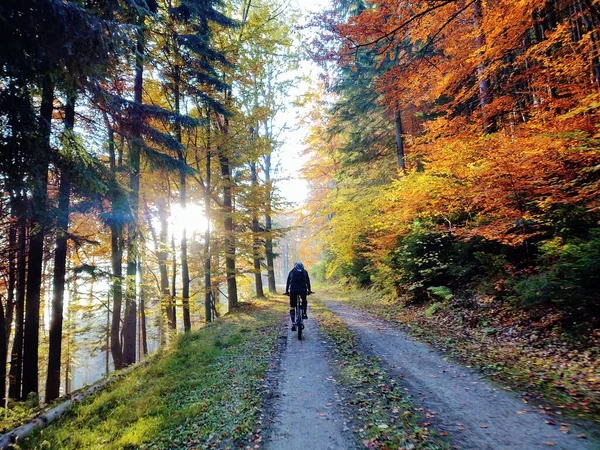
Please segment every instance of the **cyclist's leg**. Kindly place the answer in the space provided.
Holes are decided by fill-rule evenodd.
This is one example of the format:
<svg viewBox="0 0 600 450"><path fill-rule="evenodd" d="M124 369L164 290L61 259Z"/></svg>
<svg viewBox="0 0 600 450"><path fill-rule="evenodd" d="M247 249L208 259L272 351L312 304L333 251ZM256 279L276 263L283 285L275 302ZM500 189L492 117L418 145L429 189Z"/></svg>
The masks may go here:
<svg viewBox="0 0 600 450"><path fill-rule="evenodd" d="M302 306L303 318L307 319L307 294L300 294L302 301Z"/></svg>
<svg viewBox="0 0 600 450"><path fill-rule="evenodd" d="M295 327L295 309L297 306L298 295L294 292L290 292L290 316L293 327L293 330Z"/></svg>

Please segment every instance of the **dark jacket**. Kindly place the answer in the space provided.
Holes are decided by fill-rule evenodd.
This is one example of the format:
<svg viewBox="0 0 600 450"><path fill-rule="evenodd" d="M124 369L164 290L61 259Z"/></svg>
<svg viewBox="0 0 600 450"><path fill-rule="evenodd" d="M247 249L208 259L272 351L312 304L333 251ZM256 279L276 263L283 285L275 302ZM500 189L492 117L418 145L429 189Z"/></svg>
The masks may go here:
<svg viewBox="0 0 600 450"><path fill-rule="evenodd" d="M311 291L311 286L309 277L308 272L303 268L300 274L295 268L289 272L287 280L286 289L286 293L306 294Z"/></svg>

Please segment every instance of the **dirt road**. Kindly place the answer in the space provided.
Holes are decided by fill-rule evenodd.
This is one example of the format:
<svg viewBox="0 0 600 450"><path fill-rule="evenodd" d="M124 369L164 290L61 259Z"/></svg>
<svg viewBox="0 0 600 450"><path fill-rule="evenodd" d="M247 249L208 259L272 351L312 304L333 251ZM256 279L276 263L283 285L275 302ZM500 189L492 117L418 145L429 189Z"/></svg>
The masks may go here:
<svg viewBox="0 0 600 450"><path fill-rule="evenodd" d="M523 450L554 449L576 450L599 449L600 443L592 438L590 430L584 430L573 425L561 426L565 419L542 414L540 409L526 404L515 394L504 390L484 379L474 371L448 361L444 355L416 341L397 328L370 315L336 301L325 301L326 306L343 320L357 336L363 350L381 360L393 376L397 377L413 399L415 406L424 408L423 414L437 430L446 432L454 446L465 449ZM576 437L585 433L586 439Z"/></svg>
<svg viewBox="0 0 600 450"><path fill-rule="evenodd" d="M307 320L302 342L297 339L297 334L288 330L285 343L278 356L281 360L276 376L278 377L278 386L270 413L272 421L265 435L265 447L270 450L324 450L351 449L356 448L348 428L344 432L345 425L338 409L339 398L332 380L332 374L327 364L326 351L322 336L315 321Z"/></svg>

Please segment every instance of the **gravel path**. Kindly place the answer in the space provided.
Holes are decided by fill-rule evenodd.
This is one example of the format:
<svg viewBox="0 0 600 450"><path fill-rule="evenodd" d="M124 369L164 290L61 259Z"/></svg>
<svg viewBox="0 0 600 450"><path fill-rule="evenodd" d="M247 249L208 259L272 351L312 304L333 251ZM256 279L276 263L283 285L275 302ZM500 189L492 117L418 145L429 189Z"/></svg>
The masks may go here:
<svg viewBox="0 0 600 450"><path fill-rule="evenodd" d="M308 319L302 341L297 340L297 332L287 331L287 344L282 351L279 372L278 390L275 394L277 398L273 405L273 422L268 433L265 437L265 448L269 450L349 450L356 447L348 432L344 432L344 425L337 407L339 399L332 380L332 374L327 365L326 350L323 337L314 321Z"/></svg>
<svg viewBox="0 0 600 450"><path fill-rule="evenodd" d="M483 378L476 372L447 361L446 356L416 341L397 328L366 313L334 301L325 301L326 306L341 318L358 337L362 348L380 359L390 370L392 375L399 378L416 405L424 408L423 415L440 431L445 431L456 448L470 449L511 450L563 449L574 450L600 449L600 442L591 439L590 430L579 429L572 425L563 428L568 434L563 433L560 428L565 420L540 413L539 409L526 404L514 394L503 390ZM575 436L584 432L589 439L580 439Z"/></svg>

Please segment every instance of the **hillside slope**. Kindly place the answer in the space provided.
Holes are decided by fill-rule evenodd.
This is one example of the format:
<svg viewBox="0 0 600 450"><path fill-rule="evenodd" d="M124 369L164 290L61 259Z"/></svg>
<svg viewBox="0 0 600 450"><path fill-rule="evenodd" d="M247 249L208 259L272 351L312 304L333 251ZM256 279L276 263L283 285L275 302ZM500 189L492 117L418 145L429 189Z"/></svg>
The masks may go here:
<svg viewBox="0 0 600 450"><path fill-rule="evenodd" d="M255 425L259 420L263 379L279 330L285 303L277 299L246 304L224 318L197 331L178 337L177 341L145 367L141 367L71 410L63 418L32 436L21 444L21 448L84 449L112 449L135 448L158 449L209 448L229 443L234 444L254 439Z"/></svg>

